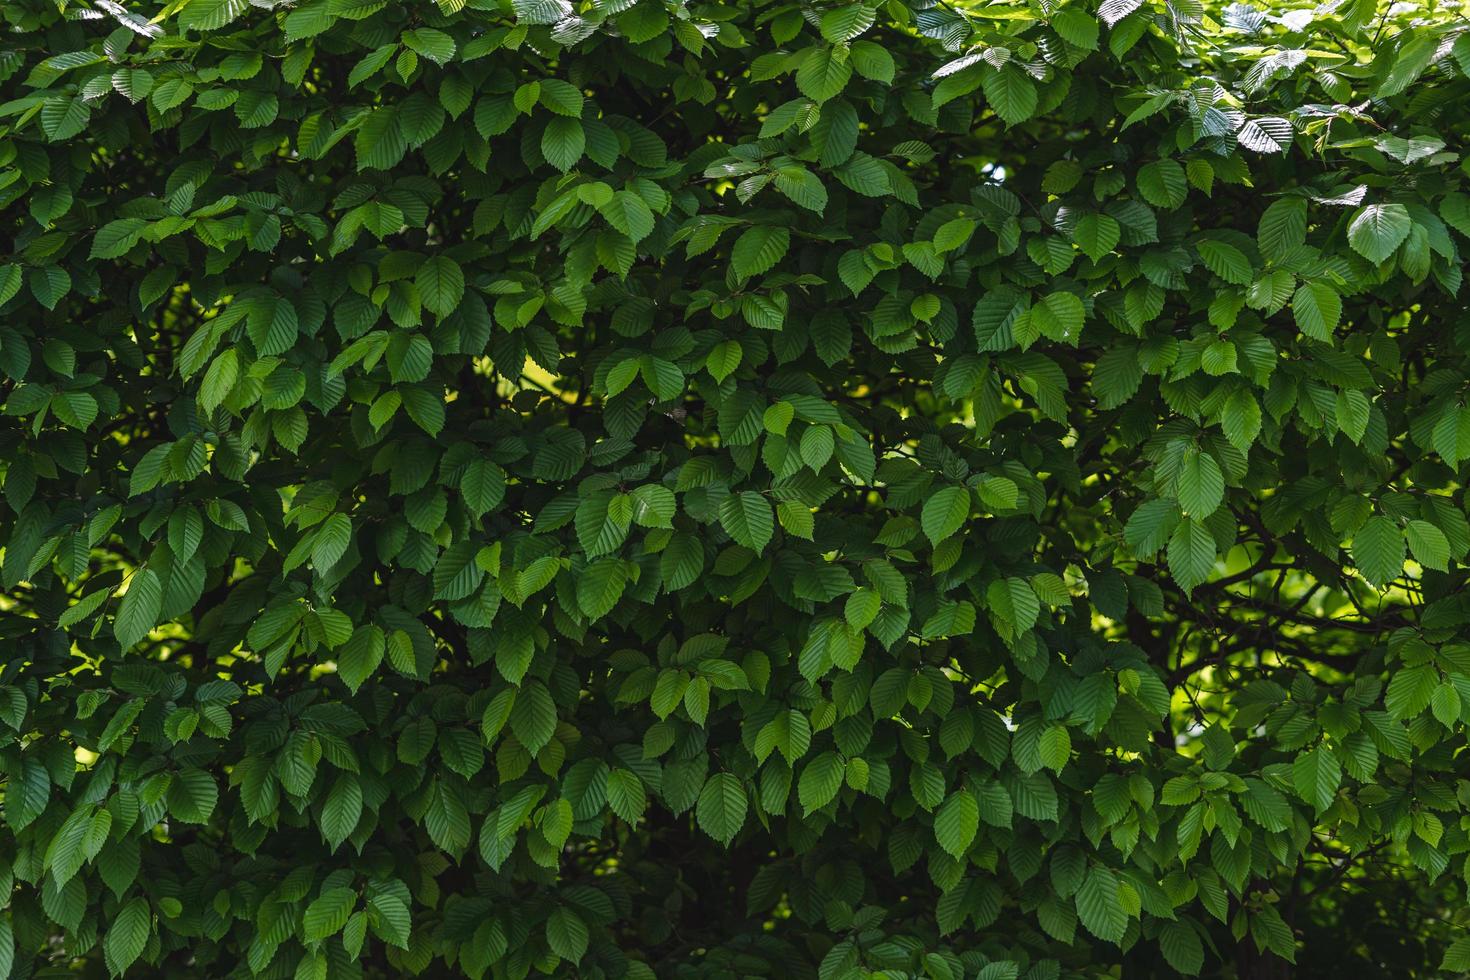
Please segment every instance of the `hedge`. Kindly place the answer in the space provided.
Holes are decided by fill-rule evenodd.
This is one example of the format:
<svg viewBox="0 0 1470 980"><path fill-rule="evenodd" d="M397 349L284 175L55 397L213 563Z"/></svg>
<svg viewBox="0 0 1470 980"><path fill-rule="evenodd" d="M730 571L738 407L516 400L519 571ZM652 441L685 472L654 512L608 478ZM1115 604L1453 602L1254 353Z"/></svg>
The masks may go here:
<svg viewBox="0 0 1470 980"><path fill-rule="evenodd" d="M0 468L0 759L2 770L0 977L331 978L933 978L1413 976L1470 969L1463 879L1470 847L1469 329L1460 248L1470 233L1470 21L1430 0L1208 5L1198 0L817 0L414 0L6 0L0 56Z"/></svg>

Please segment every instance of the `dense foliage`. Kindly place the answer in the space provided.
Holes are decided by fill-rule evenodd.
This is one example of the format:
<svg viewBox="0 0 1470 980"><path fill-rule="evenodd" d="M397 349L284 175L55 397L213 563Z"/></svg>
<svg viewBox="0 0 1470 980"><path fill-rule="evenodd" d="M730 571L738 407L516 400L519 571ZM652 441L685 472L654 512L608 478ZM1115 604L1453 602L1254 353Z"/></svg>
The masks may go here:
<svg viewBox="0 0 1470 980"><path fill-rule="evenodd" d="M1470 535L1463 482L1470 455L1470 336L1460 251L1470 233L1470 33L1460 11L1377 0L1202 7L1198 0L707 3L690 0L5 0L0 59L0 404L0 760L2 771L0 974L186 977L905 977L1052 980L1064 975L1403 976L1470 969L1463 882L1470 848Z"/></svg>

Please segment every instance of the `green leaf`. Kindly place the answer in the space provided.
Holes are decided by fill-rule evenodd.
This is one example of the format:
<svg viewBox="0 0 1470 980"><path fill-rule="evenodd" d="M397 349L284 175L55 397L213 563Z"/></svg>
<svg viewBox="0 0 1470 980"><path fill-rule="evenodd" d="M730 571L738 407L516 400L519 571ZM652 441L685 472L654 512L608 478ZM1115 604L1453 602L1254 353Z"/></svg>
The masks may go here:
<svg viewBox="0 0 1470 980"><path fill-rule="evenodd" d="M16 950L13 929L9 916L2 916L0 920L0 978L9 978L12 974Z"/></svg>
<svg viewBox="0 0 1470 980"><path fill-rule="evenodd" d="M1136 179L1138 191L1145 201L1157 207L1171 210L1180 207L1184 202L1188 189L1187 179L1184 169L1175 160L1165 159L1146 164L1138 170Z"/></svg>
<svg viewBox="0 0 1470 980"><path fill-rule="evenodd" d="M1413 223L1406 208L1401 204L1378 204L1361 207L1354 214L1348 229L1348 240L1354 250L1374 264L1381 263L1397 250L1408 236Z"/></svg>
<svg viewBox="0 0 1470 980"><path fill-rule="evenodd" d="M345 553L351 541L352 533L352 521L348 515L341 513L333 513L321 524L314 536L311 557L313 566L319 571L324 572L332 567Z"/></svg>
<svg viewBox="0 0 1470 980"><path fill-rule="evenodd" d="M844 48L815 45L807 49L800 62L796 76L796 84L801 93L817 103L825 102L842 92L850 79L853 71L852 61Z"/></svg>
<svg viewBox="0 0 1470 980"><path fill-rule="evenodd" d="M743 355L743 346L736 340L727 340L719 343L712 349L706 360L706 368L715 380L721 382L731 375L740 365Z"/></svg>
<svg viewBox="0 0 1470 980"><path fill-rule="evenodd" d="M1079 7L1066 7L1053 14L1050 22L1053 29L1069 43L1087 50L1096 50L1098 46L1100 28L1096 19Z"/></svg>
<svg viewBox="0 0 1470 980"><path fill-rule="evenodd" d="M886 85L891 83L895 77L896 67L893 57L885 48L875 42L859 40L851 44L850 49L853 66L859 75Z"/></svg>
<svg viewBox="0 0 1470 980"><path fill-rule="evenodd" d="M1226 282L1238 285L1247 285L1254 280L1254 271L1248 258L1238 249L1227 243L1210 239L1198 242L1197 249L1204 265L1217 276Z"/></svg>
<svg viewBox="0 0 1470 980"><path fill-rule="evenodd" d="M1393 520L1383 516L1375 516L1368 519L1353 537L1351 549L1353 560L1359 571L1370 584L1381 589L1401 573L1406 554L1404 536Z"/></svg>
<svg viewBox="0 0 1470 980"><path fill-rule="evenodd" d="M1457 467L1461 461L1470 457L1470 408L1449 404L1444 408L1431 433L1431 440L1433 448L1450 467Z"/></svg>
<svg viewBox="0 0 1470 980"><path fill-rule="evenodd" d="M822 808L832 801L841 787L845 774L845 765L836 753L828 751L817 756L804 767L798 786L798 799L806 814Z"/></svg>
<svg viewBox="0 0 1470 980"><path fill-rule="evenodd" d="M158 576L151 568L143 568L134 574L120 603L114 625L114 633L120 648L124 651L131 649L149 633L157 623L160 615L163 596L163 586Z"/></svg>
<svg viewBox="0 0 1470 980"><path fill-rule="evenodd" d="M1216 548L1213 536L1196 518L1188 518L1178 523L1169 539L1167 556L1170 573L1179 585L1187 594L1207 579L1214 566L1216 555Z"/></svg>
<svg viewBox="0 0 1470 980"><path fill-rule="evenodd" d="M546 160L559 170L564 172L572 168L582 157L586 146L586 136L581 121L574 118L557 117L548 121L541 138L541 151Z"/></svg>
<svg viewBox="0 0 1470 980"><path fill-rule="evenodd" d="M479 517L497 508L505 496L506 480L503 470L493 462L485 459L475 459L468 462L460 479L460 488L466 506L475 517Z"/></svg>
<svg viewBox="0 0 1470 980"><path fill-rule="evenodd" d="M1075 344L1082 330L1085 316L1084 304L1076 295L1068 292L1052 292L1031 308L1032 321L1044 336L1054 341Z"/></svg>
<svg viewBox="0 0 1470 980"><path fill-rule="evenodd" d="M1183 974L1194 976L1200 974L1204 964L1204 949L1199 935L1189 920L1165 923L1159 937L1160 947L1168 964L1175 970Z"/></svg>
<svg viewBox="0 0 1470 980"><path fill-rule="evenodd" d="M570 82L554 78L544 78L539 80L539 92L540 104L554 113L574 119L580 119L583 113L584 99L583 92Z"/></svg>
<svg viewBox="0 0 1470 980"><path fill-rule="evenodd" d="M1257 228L1257 243L1263 254L1273 259L1283 257L1305 242L1307 226L1307 202L1301 197L1283 197L1274 202L1262 212Z"/></svg>
<svg viewBox="0 0 1470 980"><path fill-rule="evenodd" d="M485 574L474 559L478 549L474 542L461 541L447 549L434 566L432 578L435 598L453 600L463 599L472 594L479 586Z"/></svg>
<svg viewBox="0 0 1470 980"><path fill-rule="evenodd" d="M152 914L146 898L134 897L122 906L106 930L103 945L108 969L115 975L121 975L137 961L147 945L152 929Z"/></svg>
<svg viewBox="0 0 1470 980"><path fill-rule="evenodd" d="M441 317L449 316L459 305L465 292L465 281L462 269L456 262L445 256L436 256L422 263L414 280L425 308Z"/></svg>
<svg viewBox="0 0 1470 980"><path fill-rule="evenodd" d="M1342 776L1341 767L1335 755L1326 747L1320 745L1310 751L1300 754L1295 758L1292 768L1293 784L1301 798L1314 806L1319 813L1332 805Z"/></svg>
<svg viewBox="0 0 1470 980"><path fill-rule="evenodd" d="M616 605L628 583L628 572L621 559L606 557L589 563L577 580L576 591L578 608L590 620L595 621L607 615Z"/></svg>
<svg viewBox="0 0 1470 980"><path fill-rule="evenodd" d="M83 597L80 601L66 609L58 619L58 627L65 629L88 618L102 606L112 595L112 590L104 588L95 591Z"/></svg>
<svg viewBox="0 0 1470 980"><path fill-rule="evenodd" d="M394 894L384 893L372 897L369 906L375 933L391 945L405 950L409 948L411 933L411 915L403 900ZM352 917L350 917L348 926L344 927L344 938L351 929Z"/></svg>
<svg viewBox="0 0 1470 980"><path fill-rule="evenodd" d="M206 824L218 804L219 791L212 777L205 771L193 767L182 769L176 774L168 790L168 812L181 823Z"/></svg>
<svg viewBox="0 0 1470 980"><path fill-rule="evenodd" d="M1260 407L1254 395L1249 390L1237 389L1226 401L1221 410L1221 427L1230 443L1237 449L1245 453L1255 441L1260 432L1262 423L1262 415Z"/></svg>
<svg viewBox="0 0 1470 980"><path fill-rule="evenodd" d="M576 963L585 955L589 941L589 932L587 926L576 913L565 907L559 907L552 912L546 923L546 932L547 944L556 955L569 962Z"/></svg>
<svg viewBox="0 0 1470 980"><path fill-rule="evenodd" d="M1444 533L1436 526L1424 520L1409 520L1405 526L1404 534L1409 550L1417 562L1423 566L1438 571L1447 571L1451 553L1450 544Z"/></svg>
<svg viewBox="0 0 1470 980"><path fill-rule="evenodd" d="M1138 507L1129 518L1124 531L1125 539L1131 551L1139 557L1150 557L1167 544L1180 521L1179 505L1173 499L1155 499L1147 501ZM1213 563L1213 547L1211 560Z"/></svg>
<svg viewBox="0 0 1470 980"><path fill-rule="evenodd" d="M137 244L143 231L147 228L148 222L140 218L122 218L110 222L99 229L94 237L89 258L113 259L124 255ZM195 0L191 5L211 2L211 0ZM241 8L245 7L245 0L239 0Z"/></svg>
<svg viewBox="0 0 1470 980"><path fill-rule="evenodd" d="M349 836L356 827L361 817L364 801L360 783L356 775L348 773L339 774L323 804L319 823L323 837L334 850Z"/></svg>
<svg viewBox="0 0 1470 980"><path fill-rule="evenodd" d="M744 788L737 777L729 773L718 773L708 779L700 793L696 813L699 825L704 832L725 845L729 844L745 822L747 807L747 800Z"/></svg>
<svg viewBox="0 0 1470 980"><path fill-rule="evenodd" d="M1061 725L1050 725L1042 732L1039 744L1039 754L1043 765L1058 772L1062 770L1071 758L1071 740L1067 728Z"/></svg>
<svg viewBox="0 0 1470 980"><path fill-rule="evenodd" d="M598 207L598 211L610 225L636 243L647 237L653 230L655 224L653 213L643 199L632 191L616 191L610 199Z"/></svg>
<svg viewBox="0 0 1470 980"><path fill-rule="evenodd" d="M926 536L936 545L955 534L968 520L972 501L970 493L965 487L942 487L927 498L922 509L921 526Z"/></svg>
<svg viewBox="0 0 1470 980"><path fill-rule="evenodd" d="M987 101L995 113L1010 126L1014 126L1030 118L1036 111L1038 104L1038 95L1035 84L1023 71L1010 63L1002 68L985 76L982 80L982 87Z"/></svg>
<svg viewBox="0 0 1470 980"><path fill-rule="evenodd" d="M555 703L545 685L537 681L525 681L517 696L509 718L511 729L522 744L532 753L538 752L551 741L555 733L557 722L557 711Z"/></svg>
<svg viewBox="0 0 1470 980"><path fill-rule="evenodd" d="M227 25L249 9L248 0L189 0L179 13L178 24L181 31L215 31Z"/></svg>
<svg viewBox="0 0 1470 980"><path fill-rule="evenodd" d="M1176 477L1175 494L1185 515L1202 520L1217 510L1222 502L1225 487L1223 474L1219 466L1210 454L1191 447L1184 452Z"/></svg>
<svg viewBox="0 0 1470 980"><path fill-rule="evenodd" d="M1461 712L1461 698L1455 686L1448 682L1443 682L1437 686L1431 697L1430 704L1431 712L1435 719L1447 728L1453 728L1459 720Z"/></svg>
<svg viewBox="0 0 1470 980"><path fill-rule="evenodd" d="M1121 237L1121 230L1117 221L1109 215L1090 212L1079 219L1073 233L1074 239L1086 255L1095 262L1099 261L1117 245Z"/></svg>
<svg viewBox="0 0 1470 980"><path fill-rule="evenodd" d="M607 801L613 812L619 817L629 823L636 823L646 808L647 802L646 793L641 782L635 774L625 769L616 769L607 777Z"/></svg>
<svg viewBox="0 0 1470 980"><path fill-rule="evenodd" d="M736 241L732 252L731 263L736 275L745 278L766 272L773 268L788 251L790 240L789 231L785 228L766 225L758 225L744 231Z"/></svg>
<svg viewBox="0 0 1470 980"><path fill-rule="evenodd" d="M1470 937L1459 937L1454 940L1446 951L1439 968L1444 971L1461 972L1470 971Z"/></svg>
<svg viewBox="0 0 1470 980"><path fill-rule="evenodd" d="M302 939L308 943L318 943L341 931L356 904L357 895L351 888L335 887L323 891L305 910L302 921Z"/></svg>
<svg viewBox="0 0 1470 980"><path fill-rule="evenodd" d="M401 40L408 49L439 65L445 64L452 60L456 51L456 45L453 39L442 31L432 28L418 27L404 32L401 36Z"/></svg>
<svg viewBox="0 0 1470 980"><path fill-rule="evenodd" d="M758 553L762 553L774 534L774 522L771 504L760 494L753 491L743 491L729 494L722 502L719 509L721 526L737 543Z"/></svg>
<svg viewBox="0 0 1470 980"><path fill-rule="evenodd" d="M1399 719L1412 719L1418 716L1430 703L1439 682L1439 675L1431 665L1422 664L1396 671L1390 680L1385 698L1385 705L1390 715Z"/></svg>
<svg viewBox="0 0 1470 980"><path fill-rule="evenodd" d="M976 836L979 825L979 807L974 795L965 790L959 790L952 794L939 809L934 818L934 831L936 840L945 851L958 860L963 858Z"/></svg>
<svg viewBox="0 0 1470 980"><path fill-rule="evenodd" d="M1234 373L1238 370L1238 350L1232 341L1224 339L1217 339L1206 346L1201 354L1200 363L1206 374L1217 377L1227 374Z"/></svg>
<svg viewBox="0 0 1470 980"><path fill-rule="evenodd" d="M1123 907L1120 895L1118 878L1112 871L1100 866L1094 866L1085 877L1074 898L1077 915L1084 928L1098 938L1114 944L1120 943L1127 928L1128 916Z"/></svg>
<svg viewBox="0 0 1470 980"><path fill-rule="evenodd" d="M821 32L824 39L835 44L853 40L871 27L875 20L875 10L863 3L852 3L833 9L822 15L821 24Z"/></svg>
<svg viewBox="0 0 1470 980"><path fill-rule="evenodd" d="M1292 301L1293 316L1298 327L1307 337L1329 344L1341 318L1342 306L1341 296L1330 285L1320 282L1307 282L1298 287Z"/></svg>

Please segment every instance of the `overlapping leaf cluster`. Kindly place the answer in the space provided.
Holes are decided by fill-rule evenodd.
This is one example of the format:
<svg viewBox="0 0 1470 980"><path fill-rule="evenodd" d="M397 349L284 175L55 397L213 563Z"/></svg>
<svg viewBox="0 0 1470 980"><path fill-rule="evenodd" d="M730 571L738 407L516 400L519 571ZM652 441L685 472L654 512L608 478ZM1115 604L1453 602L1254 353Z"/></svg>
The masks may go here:
<svg viewBox="0 0 1470 980"><path fill-rule="evenodd" d="M1470 235L1470 33L1456 10L1383 0L1203 7L1198 0L706 3L689 0L6 0L0 81L0 474L1 977L53 971L180 977L906 977L1048 980L1107 972L1272 977L1294 969L1391 976L1470 968L1464 921L1470 649L1465 468L1470 461L1470 340L1461 251Z"/></svg>

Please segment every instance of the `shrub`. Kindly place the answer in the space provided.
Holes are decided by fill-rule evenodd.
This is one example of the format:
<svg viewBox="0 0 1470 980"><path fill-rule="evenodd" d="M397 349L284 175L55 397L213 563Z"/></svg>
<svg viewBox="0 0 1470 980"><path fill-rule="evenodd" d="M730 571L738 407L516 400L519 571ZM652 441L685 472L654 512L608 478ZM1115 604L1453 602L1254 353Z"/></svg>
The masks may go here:
<svg viewBox="0 0 1470 980"><path fill-rule="evenodd" d="M1395 976L1470 968L1462 923L1470 672L1467 350L1459 238L1470 234L1461 149L1470 133L1470 33L1438 7L1353 1L1261 9L1178 0L793 4L570 0L174 0L166 5L9 0L0 70L0 201L13 245L0 268L3 860L11 899L0 923L0 976L52 970L177 977L809 977L1052 978L1093 973Z"/></svg>

